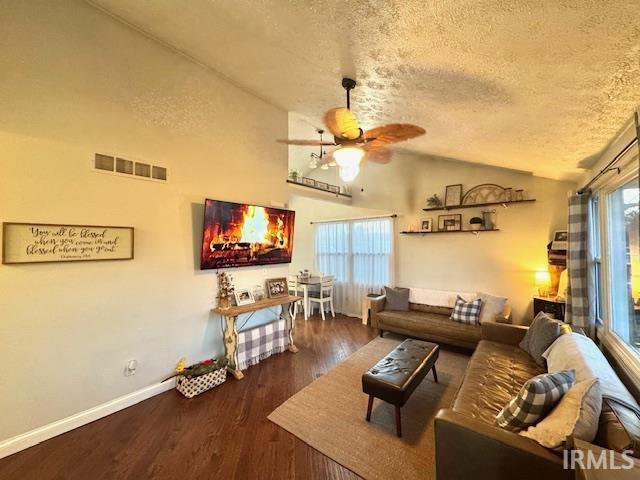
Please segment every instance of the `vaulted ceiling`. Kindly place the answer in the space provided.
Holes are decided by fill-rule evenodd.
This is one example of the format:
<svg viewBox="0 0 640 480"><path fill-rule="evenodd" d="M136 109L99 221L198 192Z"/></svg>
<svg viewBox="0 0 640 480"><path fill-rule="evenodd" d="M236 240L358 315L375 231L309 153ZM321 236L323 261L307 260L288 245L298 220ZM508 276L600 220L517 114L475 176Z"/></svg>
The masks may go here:
<svg viewBox="0 0 640 480"><path fill-rule="evenodd" d="M252 0L93 0L89 2L214 70L237 85L282 108L305 115L319 125L324 110L345 104L340 82L343 75L358 79L359 85L353 93L353 109L366 129L387 122L411 122L424 127L428 134L403 146L418 152L534 172L552 178L570 178L609 142L640 104L640 29L637 0L560 0L536 2L525 0L358 0L319 0L313 1ZM311 124L307 136L316 138Z"/></svg>

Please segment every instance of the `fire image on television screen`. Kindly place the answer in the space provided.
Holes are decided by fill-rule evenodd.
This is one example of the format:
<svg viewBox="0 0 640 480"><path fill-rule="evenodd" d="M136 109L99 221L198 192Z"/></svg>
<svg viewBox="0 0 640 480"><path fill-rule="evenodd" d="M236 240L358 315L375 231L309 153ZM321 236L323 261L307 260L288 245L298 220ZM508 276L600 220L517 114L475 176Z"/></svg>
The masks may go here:
<svg viewBox="0 0 640 480"><path fill-rule="evenodd" d="M206 269L287 263L291 262L293 243L295 212L287 210L206 199L205 208L201 265L201 269Z"/></svg>

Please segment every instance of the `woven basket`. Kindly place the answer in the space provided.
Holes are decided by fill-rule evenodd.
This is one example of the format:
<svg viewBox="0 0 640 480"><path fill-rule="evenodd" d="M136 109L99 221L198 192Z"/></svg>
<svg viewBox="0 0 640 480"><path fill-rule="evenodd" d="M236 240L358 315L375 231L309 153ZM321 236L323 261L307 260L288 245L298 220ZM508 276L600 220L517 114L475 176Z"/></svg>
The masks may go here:
<svg viewBox="0 0 640 480"><path fill-rule="evenodd" d="M226 380L227 368L221 368L214 371L197 377L189 378L182 376L178 376L177 381L176 389L186 397L191 398L225 382Z"/></svg>

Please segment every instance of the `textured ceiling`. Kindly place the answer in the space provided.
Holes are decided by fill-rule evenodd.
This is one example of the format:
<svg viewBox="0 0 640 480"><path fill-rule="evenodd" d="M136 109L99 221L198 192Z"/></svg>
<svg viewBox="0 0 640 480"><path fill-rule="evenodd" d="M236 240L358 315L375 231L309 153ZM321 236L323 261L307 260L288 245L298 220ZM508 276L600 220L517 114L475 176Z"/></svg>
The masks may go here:
<svg viewBox="0 0 640 480"><path fill-rule="evenodd" d="M339 81L343 75L353 76L360 84L353 94L353 109L366 129L387 122L413 122L427 129L427 135L404 145L414 151L534 172L554 179L575 176L578 165L599 152L623 125L640 103L640 29L637 0L541 0L376 1L188 0L91 0L91 3L115 15L153 37L185 53L249 91L274 104L318 121L326 109L345 104ZM307 136L315 138L311 125Z"/></svg>

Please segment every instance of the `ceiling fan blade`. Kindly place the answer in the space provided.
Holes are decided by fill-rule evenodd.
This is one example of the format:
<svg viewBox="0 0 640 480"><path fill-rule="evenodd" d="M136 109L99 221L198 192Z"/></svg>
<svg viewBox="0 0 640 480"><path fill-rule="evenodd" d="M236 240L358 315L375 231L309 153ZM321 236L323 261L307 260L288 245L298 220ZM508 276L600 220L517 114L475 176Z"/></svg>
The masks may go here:
<svg viewBox="0 0 640 480"><path fill-rule="evenodd" d="M306 146L336 146L336 144L332 142L322 142L318 140L308 140L286 139L279 139L275 142L291 145Z"/></svg>
<svg viewBox="0 0 640 480"><path fill-rule="evenodd" d="M364 147L366 153L364 159L371 162L381 164L387 164L391 162L392 151L385 147L369 148Z"/></svg>
<svg viewBox="0 0 640 480"><path fill-rule="evenodd" d="M335 137L350 140L354 140L360 137L361 133L356 117L349 109L343 107L331 109L324 114L324 122L327 128Z"/></svg>
<svg viewBox="0 0 640 480"><path fill-rule="evenodd" d="M420 136L426 133L424 129L418 126L409 124L387 124L367 131L363 134L365 139L382 145L401 142Z"/></svg>

